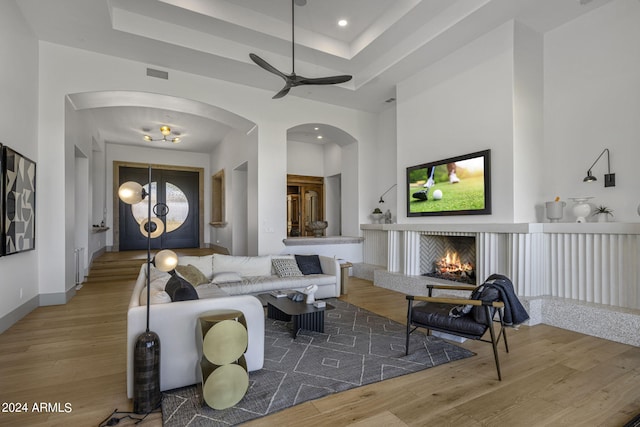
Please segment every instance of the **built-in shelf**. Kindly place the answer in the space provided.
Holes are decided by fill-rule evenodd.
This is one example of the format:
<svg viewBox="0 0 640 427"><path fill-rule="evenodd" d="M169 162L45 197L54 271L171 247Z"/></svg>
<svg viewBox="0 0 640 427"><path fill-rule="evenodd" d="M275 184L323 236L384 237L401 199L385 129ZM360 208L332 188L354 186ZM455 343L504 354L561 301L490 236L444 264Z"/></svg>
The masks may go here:
<svg viewBox="0 0 640 427"><path fill-rule="evenodd" d="M361 237L337 236L324 236L322 237L292 237L283 239L283 243L287 246L319 245L351 244L355 244L360 243L365 239Z"/></svg>
<svg viewBox="0 0 640 427"><path fill-rule="evenodd" d="M92 233L99 233L108 231L111 228L107 227L92 227L91 229Z"/></svg>
<svg viewBox="0 0 640 427"><path fill-rule="evenodd" d="M210 222L209 225L210 225L217 228L221 228L226 226L227 224L227 222Z"/></svg>

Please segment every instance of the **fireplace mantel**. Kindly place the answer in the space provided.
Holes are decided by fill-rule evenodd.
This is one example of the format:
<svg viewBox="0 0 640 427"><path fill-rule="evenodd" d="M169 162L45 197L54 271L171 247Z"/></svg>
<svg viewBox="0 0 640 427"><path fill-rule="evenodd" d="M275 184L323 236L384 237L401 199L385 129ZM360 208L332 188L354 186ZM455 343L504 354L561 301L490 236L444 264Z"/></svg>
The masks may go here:
<svg viewBox="0 0 640 427"><path fill-rule="evenodd" d="M640 234L640 223L620 223L616 222L600 223L575 223L570 223L467 223L444 224L442 223L400 224L361 224L360 230L394 231L437 232L464 232L519 233L569 233L573 234L580 233L603 234L632 234L636 235Z"/></svg>

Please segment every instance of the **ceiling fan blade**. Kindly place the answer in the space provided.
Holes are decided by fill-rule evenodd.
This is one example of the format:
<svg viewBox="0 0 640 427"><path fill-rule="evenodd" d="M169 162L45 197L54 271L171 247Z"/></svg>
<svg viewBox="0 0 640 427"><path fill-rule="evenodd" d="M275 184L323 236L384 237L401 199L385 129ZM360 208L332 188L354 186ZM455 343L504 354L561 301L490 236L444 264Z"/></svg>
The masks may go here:
<svg viewBox="0 0 640 427"><path fill-rule="evenodd" d="M353 77L350 75L338 75L340 76L335 76L316 78L300 78L298 81L299 84L308 85L325 85L338 84L350 81Z"/></svg>
<svg viewBox="0 0 640 427"><path fill-rule="evenodd" d="M291 87L288 85L287 85L276 94L271 98L273 99L278 99L283 97L289 93Z"/></svg>
<svg viewBox="0 0 640 427"><path fill-rule="evenodd" d="M262 68L272 73L277 75L286 80L288 79L288 76L275 68L268 63L257 55L250 53L249 55L250 57L253 61L255 63Z"/></svg>

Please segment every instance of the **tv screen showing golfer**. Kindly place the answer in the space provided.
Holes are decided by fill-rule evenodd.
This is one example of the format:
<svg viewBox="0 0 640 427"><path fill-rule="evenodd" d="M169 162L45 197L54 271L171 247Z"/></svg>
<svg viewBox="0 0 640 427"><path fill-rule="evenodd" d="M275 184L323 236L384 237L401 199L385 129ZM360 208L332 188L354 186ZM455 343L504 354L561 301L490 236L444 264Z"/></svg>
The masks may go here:
<svg viewBox="0 0 640 427"><path fill-rule="evenodd" d="M409 167L407 169L407 216L413 216L491 214L490 185L490 149L465 155Z"/></svg>

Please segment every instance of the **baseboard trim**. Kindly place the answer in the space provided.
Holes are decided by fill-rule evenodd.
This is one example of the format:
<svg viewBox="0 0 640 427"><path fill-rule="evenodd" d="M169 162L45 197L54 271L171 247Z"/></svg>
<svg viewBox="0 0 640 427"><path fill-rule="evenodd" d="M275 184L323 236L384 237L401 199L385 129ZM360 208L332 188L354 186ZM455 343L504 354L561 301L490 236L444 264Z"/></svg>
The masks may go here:
<svg viewBox="0 0 640 427"><path fill-rule="evenodd" d="M39 294L39 306L61 305L65 304L71 300L76 293L75 285L63 293L59 293Z"/></svg>
<svg viewBox="0 0 640 427"><path fill-rule="evenodd" d="M0 318L0 334L8 329L25 316L38 307L39 300L39 296L35 296L30 299L9 313L4 316Z"/></svg>

